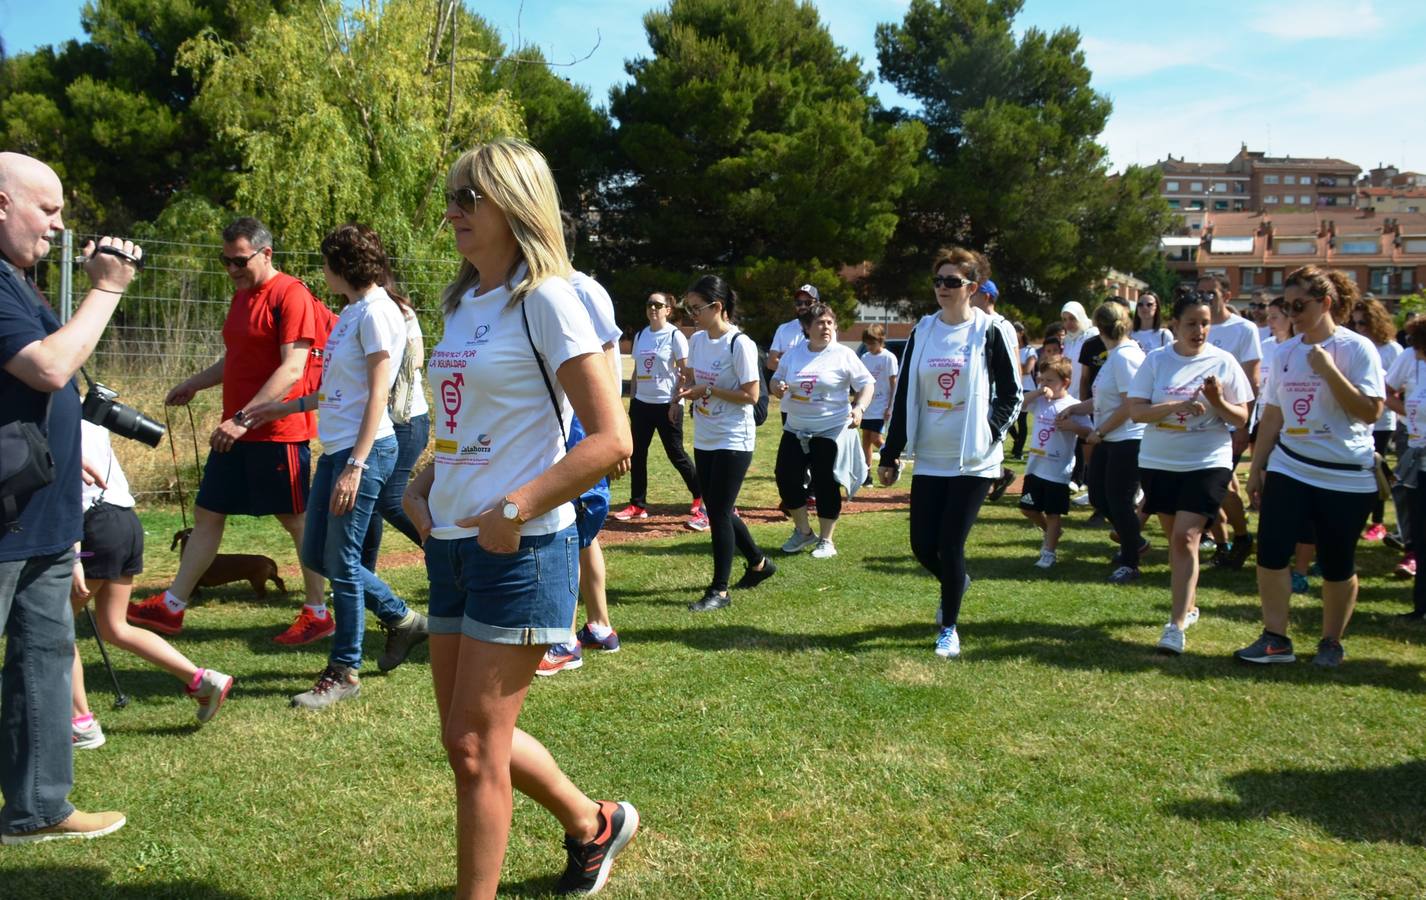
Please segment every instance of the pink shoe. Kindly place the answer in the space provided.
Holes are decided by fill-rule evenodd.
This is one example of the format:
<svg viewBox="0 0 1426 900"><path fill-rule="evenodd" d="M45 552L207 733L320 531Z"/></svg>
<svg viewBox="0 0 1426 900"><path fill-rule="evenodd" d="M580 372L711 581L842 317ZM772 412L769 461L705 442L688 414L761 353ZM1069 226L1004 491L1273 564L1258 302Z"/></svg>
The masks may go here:
<svg viewBox="0 0 1426 900"><path fill-rule="evenodd" d="M1386 536L1386 530L1383 524L1377 523L1371 525L1363 534L1363 540L1370 541L1380 541Z"/></svg>
<svg viewBox="0 0 1426 900"><path fill-rule="evenodd" d="M1417 570L1417 561L1414 553L1407 552L1395 568L1395 576L1401 579L1414 578Z"/></svg>

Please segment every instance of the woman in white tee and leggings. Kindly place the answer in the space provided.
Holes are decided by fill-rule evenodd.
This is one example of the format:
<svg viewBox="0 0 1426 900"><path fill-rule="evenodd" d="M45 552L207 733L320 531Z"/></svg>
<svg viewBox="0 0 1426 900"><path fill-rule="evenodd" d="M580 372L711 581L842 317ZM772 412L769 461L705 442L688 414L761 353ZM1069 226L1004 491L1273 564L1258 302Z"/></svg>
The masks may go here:
<svg viewBox="0 0 1426 900"><path fill-rule="evenodd" d="M636 334L633 344L634 369L630 394L630 419L634 448L630 468L631 499L628 506L614 515L620 521L647 518L648 451L654 434L658 434L667 457L682 478L692 498L691 515L695 521L701 518L701 501L695 469L683 446L682 405L672 401L681 369L688 357L688 343L680 330L668 321L673 299L669 294L655 292L649 295L645 305L649 326Z"/></svg>
<svg viewBox="0 0 1426 900"><path fill-rule="evenodd" d="M906 348L904 373L897 390L890 432L882 452L878 474L883 486L896 481L900 454L907 448L916 455L910 500L910 543L915 556L940 582L939 632L935 647L936 655L949 660L961 655L957 624L967 579L965 553L967 537L1003 461L1002 439L1021 406L1021 384L1016 353L987 314L971 305L971 297L989 270L982 256L960 247L940 251L932 265L934 293L940 311L924 317L916 326Z"/></svg>
<svg viewBox="0 0 1426 900"><path fill-rule="evenodd" d="M700 330L693 335L678 400L691 402L694 425L694 458L713 545L714 576L703 596L689 606L690 611L701 612L725 608L731 601L728 593L734 547L745 557L748 568L735 587L751 590L777 570L753 539L742 519L733 514L737 498L752 459L756 434L753 405L757 402L761 385L755 343L729 321L735 312L736 296L725 280L713 274L700 277L685 293L684 305Z"/></svg>
<svg viewBox="0 0 1426 900"><path fill-rule="evenodd" d="M1264 629L1257 641L1233 654L1241 661L1255 663L1293 662L1295 657L1287 631L1291 586L1289 569L1301 523L1312 522L1323 581L1323 632L1313 663L1325 667L1337 667L1344 656L1341 640L1354 608L1358 586L1355 568L1355 547L1377 497L1372 428L1383 412L1385 390L1378 352L1371 340L1336 324L1349 315L1358 297L1356 285L1341 271L1305 266L1290 273L1284 284L1284 300L1297 334L1275 350L1270 395L1266 396L1248 486L1249 495L1260 500L1258 574Z"/></svg>

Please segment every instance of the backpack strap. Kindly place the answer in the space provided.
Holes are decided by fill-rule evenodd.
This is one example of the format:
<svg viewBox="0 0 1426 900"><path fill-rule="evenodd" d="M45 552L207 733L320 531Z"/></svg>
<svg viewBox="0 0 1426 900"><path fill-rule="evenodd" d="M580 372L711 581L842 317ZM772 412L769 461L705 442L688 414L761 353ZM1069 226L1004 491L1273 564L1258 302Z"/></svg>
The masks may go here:
<svg viewBox="0 0 1426 900"><path fill-rule="evenodd" d="M525 308L522 300L520 307L523 328L536 362L560 427L562 446L566 446L568 442L568 437L563 418L561 406L556 395L542 356L534 344Z"/></svg>

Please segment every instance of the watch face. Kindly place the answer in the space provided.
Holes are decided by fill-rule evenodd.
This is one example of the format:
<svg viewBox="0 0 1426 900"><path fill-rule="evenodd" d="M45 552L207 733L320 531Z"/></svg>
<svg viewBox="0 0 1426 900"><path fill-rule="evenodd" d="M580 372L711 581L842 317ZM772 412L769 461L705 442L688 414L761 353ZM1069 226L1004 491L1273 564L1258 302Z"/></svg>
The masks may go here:
<svg viewBox="0 0 1426 900"><path fill-rule="evenodd" d="M517 505L513 502L508 502L503 505L502 513L503 517L512 521L518 519L519 515L519 510Z"/></svg>

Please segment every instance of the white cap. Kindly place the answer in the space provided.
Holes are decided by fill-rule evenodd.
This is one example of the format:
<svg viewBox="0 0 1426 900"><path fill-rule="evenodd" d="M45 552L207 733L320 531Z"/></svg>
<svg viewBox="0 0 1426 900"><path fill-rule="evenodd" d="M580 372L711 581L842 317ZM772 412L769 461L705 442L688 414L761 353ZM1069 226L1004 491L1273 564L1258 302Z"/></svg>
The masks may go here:
<svg viewBox="0 0 1426 900"><path fill-rule="evenodd" d="M806 293L815 301L820 301L820 294L817 288L811 284L804 284L797 290L796 294Z"/></svg>

